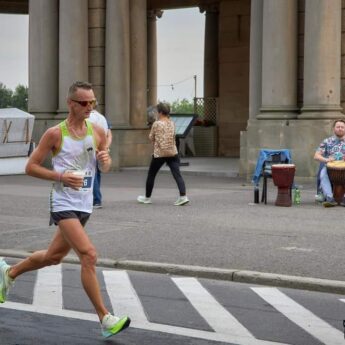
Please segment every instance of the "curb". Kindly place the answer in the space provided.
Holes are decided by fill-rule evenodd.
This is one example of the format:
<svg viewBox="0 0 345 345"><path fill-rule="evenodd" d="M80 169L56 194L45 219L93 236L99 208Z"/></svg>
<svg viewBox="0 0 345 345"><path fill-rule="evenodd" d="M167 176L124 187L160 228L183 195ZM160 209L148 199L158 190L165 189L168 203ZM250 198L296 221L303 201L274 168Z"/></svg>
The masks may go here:
<svg viewBox="0 0 345 345"><path fill-rule="evenodd" d="M200 266L184 265L140 261L122 260L116 260L101 258L97 260L97 267L113 268L136 271L186 276L209 279L221 280L262 285L267 285L281 287L307 290L321 292L340 294L345 294L345 281L340 281L306 277L294 276L245 270L227 269ZM16 258L25 258L32 254L30 252L19 250L12 250L0 249L0 256ZM80 264L78 256L67 255L62 262L73 264Z"/></svg>

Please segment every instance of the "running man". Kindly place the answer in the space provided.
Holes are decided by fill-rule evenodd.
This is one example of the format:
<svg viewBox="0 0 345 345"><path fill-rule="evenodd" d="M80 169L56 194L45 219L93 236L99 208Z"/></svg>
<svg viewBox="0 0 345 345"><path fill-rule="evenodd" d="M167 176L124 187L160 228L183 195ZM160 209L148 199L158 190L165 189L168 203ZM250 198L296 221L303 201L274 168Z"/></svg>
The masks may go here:
<svg viewBox="0 0 345 345"><path fill-rule="evenodd" d="M92 212L93 198L93 184L97 159L101 172L108 172L111 166L111 159L107 149L105 132L101 127L91 124L87 119L96 104L96 100L91 84L84 82L75 82L69 89L67 101L69 112L67 119L55 126L48 129L43 135L37 147L31 155L26 167L26 173L31 176L47 180L54 181L50 196L50 225L57 224L57 230L48 249L34 252L31 256L12 266L8 265L4 260L0 258L0 304L5 302L10 288L16 278L23 273L39 269L46 266L59 264L72 248L79 257L81 265L81 280L85 291L93 305L100 320L103 337L109 337L127 328L130 323L130 318L126 316L120 318L109 313L104 304L96 274L95 266L97 259L96 249L85 231L84 227ZM52 152L52 171L42 165L44 161Z"/></svg>

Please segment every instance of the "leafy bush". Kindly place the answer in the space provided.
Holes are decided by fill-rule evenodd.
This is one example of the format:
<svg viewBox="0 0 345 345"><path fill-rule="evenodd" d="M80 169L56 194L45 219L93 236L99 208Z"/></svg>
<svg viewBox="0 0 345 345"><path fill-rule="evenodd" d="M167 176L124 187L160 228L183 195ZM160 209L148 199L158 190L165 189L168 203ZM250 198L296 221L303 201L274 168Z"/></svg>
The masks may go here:
<svg viewBox="0 0 345 345"><path fill-rule="evenodd" d="M20 84L16 87L14 92L10 89L7 88L4 84L0 82L0 108L10 108L12 107L20 109L24 111L28 111L28 87L25 86Z"/></svg>

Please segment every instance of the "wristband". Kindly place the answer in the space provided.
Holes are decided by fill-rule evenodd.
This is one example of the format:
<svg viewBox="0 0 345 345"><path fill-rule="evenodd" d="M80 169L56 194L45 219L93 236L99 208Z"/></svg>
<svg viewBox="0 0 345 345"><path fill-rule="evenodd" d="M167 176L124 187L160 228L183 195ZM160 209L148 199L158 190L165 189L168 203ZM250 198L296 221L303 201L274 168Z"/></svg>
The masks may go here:
<svg viewBox="0 0 345 345"><path fill-rule="evenodd" d="M58 182L60 183L62 179L62 177L64 173L62 171L59 175Z"/></svg>

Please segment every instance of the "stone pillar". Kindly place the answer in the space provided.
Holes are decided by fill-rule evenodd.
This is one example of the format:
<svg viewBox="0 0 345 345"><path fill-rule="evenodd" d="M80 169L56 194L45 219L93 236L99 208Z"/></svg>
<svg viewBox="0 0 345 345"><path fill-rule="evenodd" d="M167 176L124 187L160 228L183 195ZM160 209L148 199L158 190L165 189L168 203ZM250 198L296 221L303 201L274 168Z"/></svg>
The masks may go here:
<svg viewBox="0 0 345 345"><path fill-rule="evenodd" d="M219 29L218 20L218 5L214 4L206 5L200 6L200 12L205 12L205 30L204 53L204 97L218 97L218 33Z"/></svg>
<svg viewBox="0 0 345 345"><path fill-rule="evenodd" d="M140 0L130 0L130 82L130 121L132 126L138 128L146 126L147 94L147 12L146 1Z"/></svg>
<svg viewBox="0 0 345 345"><path fill-rule="evenodd" d="M262 95L262 36L263 14L263 0L257 0L251 2L251 13L250 36L250 64L249 87L249 119L255 119L259 112L261 107Z"/></svg>
<svg viewBox="0 0 345 345"><path fill-rule="evenodd" d="M68 113L66 100L68 89L72 83L79 80L82 81L88 81L88 1L80 0L60 0L59 43L59 112L64 113Z"/></svg>
<svg viewBox="0 0 345 345"><path fill-rule="evenodd" d="M98 102L97 110L102 114L107 115L105 112L105 100L104 96L105 82L105 32L106 10L106 0L88 0L88 81L92 83L94 92Z"/></svg>
<svg viewBox="0 0 345 345"><path fill-rule="evenodd" d="M150 10L147 14L147 55L148 53L147 62L148 64L147 69L148 87L147 104L150 106L157 104L157 32L156 28L157 18L161 18L163 14L163 11L157 10Z"/></svg>
<svg viewBox="0 0 345 345"><path fill-rule="evenodd" d="M264 0L263 15L263 36L262 59L262 105L258 119L288 119L297 117L297 17L297 0Z"/></svg>
<svg viewBox="0 0 345 345"><path fill-rule="evenodd" d="M302 109L302 113L298 118L327 119L345 117L341 112L340 99L341 54L341 0L306 0L305 5L304 72L304 104Z"/></svg>
<svg viewBox="0 0 345 345"><path fill-rule="evenodd" d="M106 9L106 44L105 67L105 113L114 127L121 126L129 126L130 122L130 51L129 4L128 0L107 0Z"/></svg>
<svg viewBox="0 0 345 345"><path fill-rule="evenodd" d="M58 105L58 48L59 44L58 39L58 0L31 0L29 3L29 94L28 106L29 112L34 113L36 117L40 117L40 112L44 118L48 114L56 113Z"/></svg>

